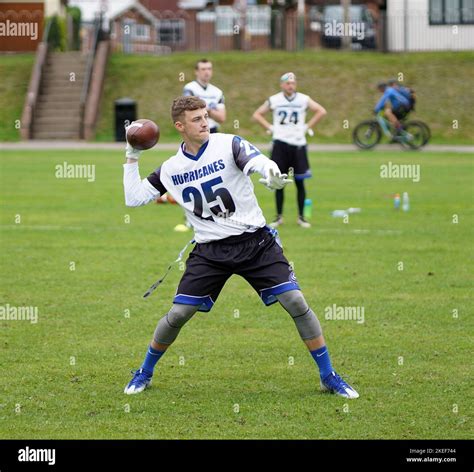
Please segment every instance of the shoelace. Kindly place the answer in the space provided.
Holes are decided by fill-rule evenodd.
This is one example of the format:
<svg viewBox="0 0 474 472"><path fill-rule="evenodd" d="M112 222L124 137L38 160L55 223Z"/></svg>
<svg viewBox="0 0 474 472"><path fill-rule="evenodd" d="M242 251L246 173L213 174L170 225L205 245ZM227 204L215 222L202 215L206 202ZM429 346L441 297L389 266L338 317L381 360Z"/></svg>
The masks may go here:
<svg viewBox="0 0 474 472"><path fill-rule="evenodd" d="M141 369L139 369L134 371L132 369L131 373L135 375L134 376L131 381L130 384L131 385L135 385L140 382L138 381L141 380L141 376L142 378L143 376L143 381L147 380L147 376L143 370Z"/></svg>
<svg viewBox="0 0 474 472"><path fill-rule="evenodd" d="M348 383L343 379L343 377L336 373L333 377L332 374L328 383L331 388L339 390L345 387L351 388L352 389Z"/></svg>

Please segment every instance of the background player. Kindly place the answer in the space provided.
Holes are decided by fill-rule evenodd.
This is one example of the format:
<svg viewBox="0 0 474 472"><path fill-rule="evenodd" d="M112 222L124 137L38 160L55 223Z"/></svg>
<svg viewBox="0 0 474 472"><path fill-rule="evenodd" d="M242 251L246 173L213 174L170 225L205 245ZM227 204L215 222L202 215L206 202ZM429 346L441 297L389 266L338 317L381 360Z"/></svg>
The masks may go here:
<svg viewBox="0 0 474 472"><path fill-rule="evenodd" d="M272 96L254 112L253 118L272 134L273 142L271 158L275 161L282 172L288 173L289 168L293 168L295 182L297 189L298 215L297 223L302 227L308 228L312 225L304 219L303 213L306 194L304 183L304 179L311 177L311 173L307 155L306 138L306 133L313 135L312 128L327 114L326 109L305 94L296 92L297 86L295 74L289 72L280 77L281 92ZM276 227L283 223L284 190L276 190L276 204L277 216L271 226ZM264 116L269 111L273 111L273 126L268 122ZM307 108L315 113L313 117L305 124Z"/></svg>
<svg viewBox="0 0 474 472"><path fill-rule="evenodd" d="M225 100L222 90L210 83L213 73L212 63L206 59L200 59L195 66L195 80L185 85L183 91L183 96L195 96L205 101L209 116L208 120L210 133L218 132L219 124L222 124L226 118Z"/></svg>
<svg viewBox="0 0 474 472"><path fill-rule="evenodd" d="M139 393L150 385L155 365L176 338L184 324L198 311L210 311L227 279L233 274L238 274L247 280L260 296L266 306L278 301L292 317L300 335L320 369L320 383L322 388L347 398L357 398L358 394L333 369L318 319L307 303L301 292L294 273L276 237L276 232L267 226L253 190L249 174L257 172L262 175L261 183L272 189L280 189L290 181L285 174L281 174L277 164L261 154L253 145L238 136L219 133L209 134L207 104L197 97L178 97L173 103L171 112L174 124L183 139L178 151L145 179L141 180L138 167L139 152L127 144L126 156L127 162L124 166L124 185L126 206L140 206L148 203L167 191L184 209L194 229L196 244L186 262L186 269L180 281L170 311L159 321L143 363L125 388L125 394Z"/></svg>

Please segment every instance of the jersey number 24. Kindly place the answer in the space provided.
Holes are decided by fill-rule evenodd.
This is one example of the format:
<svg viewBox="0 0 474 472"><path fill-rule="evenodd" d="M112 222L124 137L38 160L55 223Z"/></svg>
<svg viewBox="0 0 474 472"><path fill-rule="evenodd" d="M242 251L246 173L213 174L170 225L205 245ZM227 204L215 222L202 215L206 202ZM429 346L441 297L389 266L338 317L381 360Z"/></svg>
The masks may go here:
<svg viewBox="0 0 474 472"><path fill-rule="evenodd" d="M285 125L290 123L294 123L296 125L298 122L298 112L294 111L290 114L290 116L287 111L283 110L282 110L278 112L278 114L281 118L280 123L280 125ZM288 119L288 115L289 115L289 118Z"/></svg>

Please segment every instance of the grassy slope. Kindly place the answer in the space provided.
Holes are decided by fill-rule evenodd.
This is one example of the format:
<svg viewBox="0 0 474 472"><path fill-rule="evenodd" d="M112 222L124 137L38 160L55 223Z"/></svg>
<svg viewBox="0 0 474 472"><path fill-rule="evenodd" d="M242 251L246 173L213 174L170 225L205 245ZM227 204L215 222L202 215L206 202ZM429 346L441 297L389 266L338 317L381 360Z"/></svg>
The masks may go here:
<svg viewBox="0 0 474 472"><path fill-rule="evenodd" d="M16 120L21 120L24 102L34 62L34 54L28 53L23 54L0 55L0 141L18 140L20 135Z"/></svg>
<svg viewBox="0 0 474 472"><path fill-rule="evenodd" d="M294 189L287 190L287 225L280 230L286 254L293 263L303 290L322 322L336 369L350 376L362 397L352 402L319 393L315 368L288 315L279 307L265 308L251 288L239 278L231 278L210 314L197 314L159 365L154 387L143 395L128 398L121 392L131 369L138 366L158 319L168 308L181 273L176 268L153 296L145 302L140 295L161 274L190 236L171 231L183 216L175 206L124 208L120 166L116 152L6 152L1 164L2 212L1 255L3 304L39 306L39 323L0 321L0 438L469 438L472 434L472 404L469 333L474 326L469 314L472 273L465 262L472 256L473 224L472 155L422 155L414 153L347 153L311 156L315 175L308 192L315 202L314 226L305 232L294 225ZM379 179L379 165L388 161L422 164L421 183ZM97 165L95 182L54 179L54 166L63 162ZM324 320L324 307L334 304L365 307L365 323ZM413 208L407 213L393 211L389 193L409 191ZM347 224L330 216L331 209L359 206L364 210ZM270 218L274 211L272 194L256 183L256 191L265 214ZM153 150L142 161L144 175L167 156ZM21 214L22 225L13 225L15 214ZM451 224L453 213L459 214L460 224ZM76 261L76 272L69 271L69 261ZM406 264L403 272L396 270L399 260ZM459 319L452 319L452 309L459 309ZM125 214L131 214L131 224L124 224ZM234 404L240 404L240 413L233 412ZM130 319L123 316L126 309L131 311Z"/></svg>
<svg viewBox="0 0 474 472"><path fill-rule="evenodd" d="M474 97L470 88L473 66L474 52L418 53L409 54L343 53L336 51L306 51L301 53L273 52L233 52L205 54L215 62L215 83L224 90L228 109L228 119L223 131L238 133L259 141L267 138L260 128L250 120L251 112L278 88L278 77L285 71L292 70L299 76L300 90L311 95L327 107L329 114L318 130L315 142L350 142L352 127L359 121L371 116L371 109L378 96L373 86L377 81L403 73L406 82L418 90L418 112L412 116L428 121L433 131L433 142L472 143ZM166 57L112 55L109 64L98 126L97 141L113 141L113 101L119 97L130 96L138 101L139 116L156 120L162 127L162 140L177 140L169 118L169 108L172 99L181 93L183 84L193 78L193 63L203 54L178 53ZM18 140L18 131L12 127L13 118L20 116L32 61L32 55L18 56L0 56L0 74L8 78L0 83L0 140ZM459 120L459 130L452 129L452 120ZM342 122L349 119L350 129L344 129ZM180 80L180 73L184 73L184 82Z"/></svg>
<svg viewBox="0 0 474 472"><path fill-rule="evenodd" d="M223 131L240 133L248 138L263 140L266 136L258 126L250 120L251 113L270 95L278 91L278 77L285 71L292 70L297 74L301 91L311 95L328 109L329 115L318 130L318 140L332 142L350 142L352 130L343 129L343 120L348 120L351 127L361 120L371 116L371 110L379 94L373 87L378 81L403 73L406 82L418 90L418 112L413 115L428 122L432 128L434 142L448 142L469 143L472 139L474 96L470 88L473 66L474 53L431 53L413 54L345 53L330 51L306 51L302 53L273 52L227 53L205 54L215 62L214 83L224 90L228 111L228 119ZM113 100L127 95L137 100L140 116L156 120L161 125L164 139L177 140L169 119L169 109L172 99L181 93L184 83L179 81L181 72L185 74L185 82L193 79L193 64L202 54L176 54L164 57L148 57L113 55L110 61L97 136L98 140L110 140L112 136ZM453 119L459 120L460 129L452 130ZM234 120L238 121L239 129L234 129Z"/></svg>

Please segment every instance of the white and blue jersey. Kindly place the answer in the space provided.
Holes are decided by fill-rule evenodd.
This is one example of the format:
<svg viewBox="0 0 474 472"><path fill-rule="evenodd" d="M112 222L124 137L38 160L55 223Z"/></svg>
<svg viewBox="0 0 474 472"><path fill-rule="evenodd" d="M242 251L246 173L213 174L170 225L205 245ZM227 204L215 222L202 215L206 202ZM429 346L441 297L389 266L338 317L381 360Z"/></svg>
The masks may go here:
<svg viewBox="0 0 474 472"><path fill-rule="evenodd" d="M301 146L306 145L306 131L305 127L306 117L306 112L308 108L310 96L297 92L292 97L287 97L282 91L268 98L267 102L273 113L273 140L282 142L296 146Z"/></svg>
<svg viewBox="0 0 474 472"><path fill-rule="evenodd" d="M195 240L199 243L221 239L248 231L253 231L264 226L266 222L255 195L252 181L247 175L254 170L251 160L264 157L257 148L238 136L227 134L218 133L211 134L208 141L202 145L197 154L193 155L187 152L183 143L176 154L167 160L147 178L150 183L160 194L168 192L185 211L188 219L195 231Z"/></svg>
<svg viewBox="0 0 474 472"><path fill-rule="evenodd" d="M140 206L149 203L167 191L184 210L193 227L196 244L186 262L186 269L178 286L174 299L175 303L195 305L202 311L210 311L227 279L233 274L238 274L248 281L266 305L275 303L279 294L299 288L293 269L285 257L273 230L266 225L265 219L257 201L249 174L256 171L266 179L271 169L275 170L276 164L265 156L255 147L241 137L229 134L216 133L210 135L209 140L201 146L196 155L190 154L182 143L176 154L167 160L146 178L142 180L139 173L138 162L124 164L124 181L125 199L127 206Z"/></svg>

